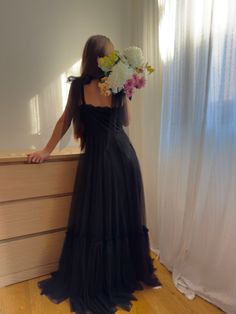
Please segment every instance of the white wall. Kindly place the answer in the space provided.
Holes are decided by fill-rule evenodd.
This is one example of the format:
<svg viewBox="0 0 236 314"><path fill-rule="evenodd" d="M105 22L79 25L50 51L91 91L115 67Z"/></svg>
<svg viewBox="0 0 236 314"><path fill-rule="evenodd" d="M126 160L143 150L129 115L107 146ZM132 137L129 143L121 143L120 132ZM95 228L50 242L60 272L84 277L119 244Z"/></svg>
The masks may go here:
<svg viewBox="0 0 236 314"><path fill-rule="evenodd" d="M56 122L63 110L69 85L65 83L65 75L73 74L71 67L78 62L81 57L84 45L88 37L95 34L103 34L109 37L118 49L122 49L128 44L126 24L128 16L125 11L128 1L122 0L101 0L97 1L91 0L39 0L9 0L0 2L0 40L1 44L0 67L0 152L12 152L26 149L38 149L46 144ZM77 145L73 140L69 144Z"/></svg>

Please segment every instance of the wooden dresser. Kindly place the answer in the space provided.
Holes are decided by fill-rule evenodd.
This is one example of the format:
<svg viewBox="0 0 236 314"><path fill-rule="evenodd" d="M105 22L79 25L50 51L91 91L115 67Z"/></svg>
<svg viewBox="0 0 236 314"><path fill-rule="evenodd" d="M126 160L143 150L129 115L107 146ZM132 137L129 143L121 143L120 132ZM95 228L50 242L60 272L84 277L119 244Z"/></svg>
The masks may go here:
<svg viewBox="0 0 236 314"><path fill-rule="evenodd" d="M0 287L26 280L46 274L56 270L65 234L75 176L79 160L80 153L78 148L72 149L59 153L53 152L47 160L40 164L28 163L26 155L29 151L18 154L0 154Z"/></svg>

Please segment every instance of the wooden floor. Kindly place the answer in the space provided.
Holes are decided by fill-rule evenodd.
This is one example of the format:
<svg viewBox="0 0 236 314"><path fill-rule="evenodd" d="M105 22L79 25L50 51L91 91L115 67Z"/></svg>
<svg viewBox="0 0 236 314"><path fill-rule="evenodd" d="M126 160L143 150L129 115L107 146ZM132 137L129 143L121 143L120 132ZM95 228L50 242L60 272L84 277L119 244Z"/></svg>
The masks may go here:
<svg viewBox="0 0 236 314"><path fill-rule="evenodd" d="M128 313L133 314L194 314L209 314L224 313L223 311L199 297L197 297L193 300L189 300L176 289L172 281L170 272L161 264L160 264L156 256L155 263L159 279L163 285L163 287L159 289L145 288L145 290L139 291L135 291L134 294L138 299L138 301L132 301L133 305L132 310ZM44 295L40 295L39 290L36 285L37 281L48 277L48 275L40 277L5 287L0 289L0 314L63 314L70 313L70 309L68 299L60 304L55 304L49 301ZM124 314L129 312L120 309L116 314ZM154 253L151 253L152 257L155 257Z"/></svg>

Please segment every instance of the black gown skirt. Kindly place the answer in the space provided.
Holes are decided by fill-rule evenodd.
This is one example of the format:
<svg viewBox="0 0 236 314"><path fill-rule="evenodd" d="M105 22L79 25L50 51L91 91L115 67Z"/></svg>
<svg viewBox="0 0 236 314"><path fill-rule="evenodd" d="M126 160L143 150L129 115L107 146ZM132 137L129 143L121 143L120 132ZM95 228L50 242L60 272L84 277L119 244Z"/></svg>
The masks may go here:
<svg viewBox="0 0 236 314"><path fill-rule="evenodd" d="M150 252L148 229L146 225L144 193L139 162L137 156L128 136L125 132L121 123L111 124L111 118L120 108L98 106L82 103L80 107L81 119L85 126L86 146L85 153L80 154L74 185L67 229L57 271L51 272L51 277L37 282L38 286L41 290L40 295L46 295L53 303L59 303L69 298L71 312L75 312L79 314L112 314L116 312L118 306L129 312L132 306L132 300L138 300L132 293L136 290L144 290L142 282L150 286L162 286L156 275Z"/></svg>

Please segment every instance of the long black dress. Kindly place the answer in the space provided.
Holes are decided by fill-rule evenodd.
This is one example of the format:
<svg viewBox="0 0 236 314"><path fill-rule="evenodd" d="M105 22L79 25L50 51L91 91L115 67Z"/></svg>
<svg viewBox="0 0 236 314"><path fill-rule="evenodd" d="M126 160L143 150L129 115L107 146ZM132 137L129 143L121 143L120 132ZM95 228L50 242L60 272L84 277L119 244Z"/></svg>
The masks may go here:
<svg viewBox="0 0 236 314"><path fill-rule="evenodd" d="M117 108L100 106L85 103L82 83L81 94L82 103L79 107L80 113L80 118L84 125L86 144L85 153L80 155L73 191L67 230L57 271L51 273L51 277L38 282L38 286L41 290L41 295L45 294L53 303L59 303L69 298L71 311L81 314L91 313L96 314L112 314L116 312L118 306L129 312L132 306L131 300L138 300L132 293L136 290L143 290L142 282L151 286L162 286L154 272L153 260L150 255L148 229L146 225L144 193L139 163L134 149L122 126L122 107ZM111 118L115 113L118 118L115 123Z"/></svg>

